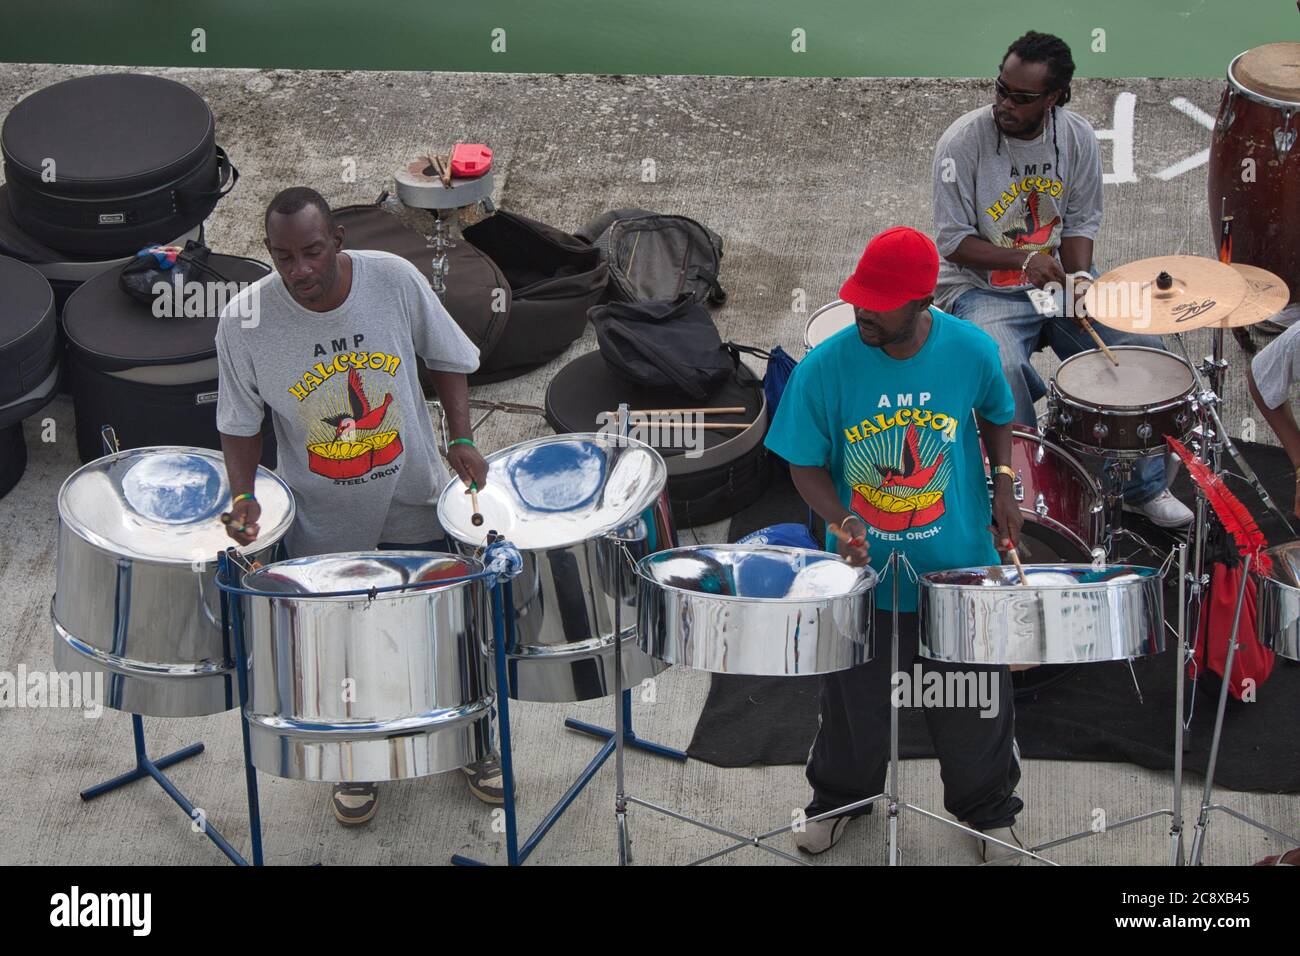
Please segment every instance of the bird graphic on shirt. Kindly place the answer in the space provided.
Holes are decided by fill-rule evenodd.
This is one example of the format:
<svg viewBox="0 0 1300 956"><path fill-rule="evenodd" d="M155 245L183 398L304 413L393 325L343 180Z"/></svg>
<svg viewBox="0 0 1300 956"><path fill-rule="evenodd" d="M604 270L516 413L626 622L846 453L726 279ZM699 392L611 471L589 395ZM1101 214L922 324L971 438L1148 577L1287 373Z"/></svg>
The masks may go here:
<svg viewBox="0 0 1300 956"><path fill-rule="evenodd" d="M1036 190L1025 196L1026 214L1023 219L1024 227L1013 227L1002 234L1016 247L1029 246L1046 246L1050 241L1053 231L1062 222L1060 215L1053 217L1046 225L1039 221L1039 204L1042 194Z"/></svg>
<svg viewBox="0 0 1300 956"><path fill-rule="evenodd" d="M881 476L880 488L901 487L917 489L925 487L930 482L943 460L942 451L929 466L922 467L918 436L915 425L908 425L904 443L901 469L872 462L872 466Z"/></svg>
<svg viewBox="0 0 1300 956"><path fill-rule="evenodd" d="M327 424L334 426L336 439L354 442L357 429L375 429L381 424L392 401L392 393L386 393L384 400L378 407L372 408L362 388L359 374L355 368L349 370L347 392L351 411L321 419Z"/></svg>

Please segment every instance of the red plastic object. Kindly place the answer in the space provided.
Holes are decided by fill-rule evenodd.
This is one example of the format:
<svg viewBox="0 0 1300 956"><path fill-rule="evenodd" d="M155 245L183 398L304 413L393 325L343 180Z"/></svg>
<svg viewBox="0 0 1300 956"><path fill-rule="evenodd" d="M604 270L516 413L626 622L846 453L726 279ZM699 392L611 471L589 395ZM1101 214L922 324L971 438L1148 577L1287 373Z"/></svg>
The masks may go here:
<svg viewBox="0 0 1300 956"><path fill-rule="evenodd" d="M452 176L459 178L475 178L483 175L491 168L492 158L492 150L484 144L459 144L454 147L451 160Z"/></svg>

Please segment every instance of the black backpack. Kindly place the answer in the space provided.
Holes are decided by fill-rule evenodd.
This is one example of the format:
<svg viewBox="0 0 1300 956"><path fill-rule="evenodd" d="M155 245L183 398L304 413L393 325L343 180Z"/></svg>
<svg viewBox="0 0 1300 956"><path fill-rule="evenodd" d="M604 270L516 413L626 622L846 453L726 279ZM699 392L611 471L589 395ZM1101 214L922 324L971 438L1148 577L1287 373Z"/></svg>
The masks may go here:
<svg viewBox="0 0 1300 956"><path fill-rule="evenodd" d="M639 302L657 300L674 300L685 293L696 301L722 305L727 295L718 281L723 242L718 235L695 220L683 216L653 213L642 209L629 208L606 212L576 234L601 250L609 266L609 301Z"/></svg>
<svg viewBox="0 0 1300 956"><path fill-rule="evenodd" d="M600 353L612 372L620 378L643 387L669 388L700 402L733 374L735 361L724 346L711 316L705 307L686 292L671 301L660 300L642 303L611 303L594 307L588 313L596 332Z"/></svg>

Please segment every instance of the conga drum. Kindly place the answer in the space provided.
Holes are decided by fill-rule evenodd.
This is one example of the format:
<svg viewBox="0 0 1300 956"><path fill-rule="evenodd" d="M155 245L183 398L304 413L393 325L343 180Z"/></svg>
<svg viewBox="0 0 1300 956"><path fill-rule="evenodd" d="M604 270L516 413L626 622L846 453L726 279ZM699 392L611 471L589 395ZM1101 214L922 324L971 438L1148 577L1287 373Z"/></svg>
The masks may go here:
<svg viewBox="0 0 1300 956"><path fill-rule="evenodd" d="M1227 81L1212 138L1208 183L1208 198L1214 239L1218 241L1221 211L1233 216L1233 261L1250 264L1277 274L1289 285L1293 299L1300 295L1300 199L1300 149L1296 141L1300 133L1300 42L1278 42L1261 46L1236 56L1228 68Z"/></svg>

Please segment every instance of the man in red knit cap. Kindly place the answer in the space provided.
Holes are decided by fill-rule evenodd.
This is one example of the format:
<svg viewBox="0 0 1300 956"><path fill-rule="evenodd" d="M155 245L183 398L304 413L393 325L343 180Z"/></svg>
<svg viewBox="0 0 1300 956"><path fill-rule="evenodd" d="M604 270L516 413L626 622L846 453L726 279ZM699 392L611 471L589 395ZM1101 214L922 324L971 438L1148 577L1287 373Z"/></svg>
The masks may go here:
<svg viewBox="0 0 1300 956"><path fill-rule="evenodd" d="M828 543L854 565L870 564L881 573L896 549L918 574L957 567L998 565L998 551L1017 544L1022 520L1012 489L1011 449L1014 402L995 343L983 330L931 306L940 263L934 242L916 230L898 226L873 238L839 295L854 307L856 323L817 345L797 366L783 394L765 444L788 462L794 483L810 507L853 537L850 544L828 535ZM1019 843L1011 827L1023 804L1014 792L1019 777L1009 668L938 663L918 657L917 585L905 571L899 577L900 673L912 681L918 664L923 683L987 687L982 699L924 701L925 716L941 766L946 808L961 822L1006 843ZM897 682L890 670L892 581L876 588L875 655L870 663L822 677L820 727L806 769L814 795L806 810L810 818L883 792L889 753L890 705ZM800 850L816 854L836 844L855 813L811 821L795 838ZM977 838L980 859L1020 858L1009 850ZM980 446L982 437L995 477L991 506Z"/></svg>

